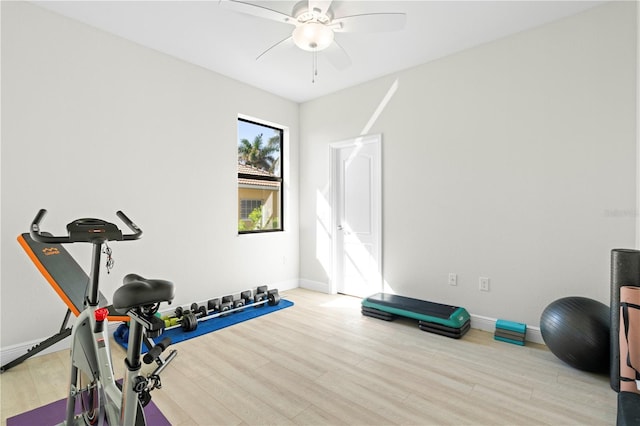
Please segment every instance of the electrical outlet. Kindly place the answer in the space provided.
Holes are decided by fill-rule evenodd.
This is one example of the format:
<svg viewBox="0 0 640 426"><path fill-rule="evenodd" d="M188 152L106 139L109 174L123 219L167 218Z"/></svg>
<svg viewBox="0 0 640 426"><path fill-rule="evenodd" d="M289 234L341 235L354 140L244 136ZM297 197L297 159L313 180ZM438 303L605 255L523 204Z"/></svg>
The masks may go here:
<svg viewBox="0 0 640 426"><path fill-rule="evenodd" d="M488 292L490 289L490 279L486 277L480 277L479 280L479 290Z"/></svg>
<svg viewBox="0 0 640 426"><path fill-rule="evenodd" d="M448 277L448 281L449 285L453 286L457 286L457 274L453 273L449 273Z"/></svg>

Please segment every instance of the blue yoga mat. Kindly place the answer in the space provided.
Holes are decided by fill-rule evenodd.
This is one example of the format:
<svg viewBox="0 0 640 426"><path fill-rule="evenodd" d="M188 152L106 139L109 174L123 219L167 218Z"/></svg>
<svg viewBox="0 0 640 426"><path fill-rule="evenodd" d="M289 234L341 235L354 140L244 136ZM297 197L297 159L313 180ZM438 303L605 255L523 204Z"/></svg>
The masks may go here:
<svg viewBox="0 0 640 426"><path fill-rule="evenodd" d="M185 332L179 327L164 331L159 337L153 339L156 344L166 337L170 338L173 344L206 334L223 328L280 310L293 306L293 302L283 299L281 299L278 305L272 306L266 304L256 307L249 305L243 310L228 314L227 316L222 316L203 321L199 321L196 330ZM114 338L118 344L127 349L129 343L123 340L115 333ZM143 354L148 350L143 344Z"/></svg>

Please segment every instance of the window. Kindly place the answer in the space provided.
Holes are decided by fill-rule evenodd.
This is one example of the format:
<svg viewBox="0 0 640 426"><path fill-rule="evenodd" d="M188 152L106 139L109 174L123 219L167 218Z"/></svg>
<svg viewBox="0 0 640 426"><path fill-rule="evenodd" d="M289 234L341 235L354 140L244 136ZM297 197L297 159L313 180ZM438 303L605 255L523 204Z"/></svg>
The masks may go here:
<svg viewBox="0 0 640 426"><path fill-rule="evenodd" d="M240 199L240 220L250 220L250 215L254 210L262 208L263 200Z"/></svg>
<svg viewBox="0 0 640 426"><path fill-rule="evenodd" d="M238 118L238 139L237 143L238 157L238 233L250 233L276 231L284 230L282 218L283 204L282 183L283 179L282 166L282 152L283 130L275 127L240 118Z"/></svg>

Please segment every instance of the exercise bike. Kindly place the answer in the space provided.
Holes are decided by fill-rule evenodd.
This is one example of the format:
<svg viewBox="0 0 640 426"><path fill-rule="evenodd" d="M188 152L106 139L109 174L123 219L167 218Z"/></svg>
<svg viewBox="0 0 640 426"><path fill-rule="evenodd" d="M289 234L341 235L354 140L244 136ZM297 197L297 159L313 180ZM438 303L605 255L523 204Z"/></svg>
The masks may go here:
<svg viewBox="0 0 640 426"><path fill-rule="evenodd" d="M146 422L143 407L151 400L150 391L161 387L160 374L178 353L174 350L163 360L162 353L171 343L168 337L156 345L150 339L160 336L164 328L164 322L154 315L162 302L171 303L174 297L174 284L168 281L144 278L135 274L129 274L123 278L123 285L113 293L113 307L115 311L129 316L130 324L127 354L125 361L125 375L121 386L115 381L109 341L108 328L105 323L110 310L100 306L99 278L101 255L108 241L127 241L140 239L143 231L119 210L116 214L133 233L125 234L114 224L100 219L79 219L67 224L68 236L54 236L40 230L40 224L47 211L43 209L38 212L31 225L30 234L34 240L48 244L89 243L93 246L90 277L86 293L84 310L78 316L71 333L71 366L70 387L67 399L66 419L61 425L102 425L106 422L113 426L145 426ZM147 365L154 362L158 365L148 377L141 375L141 357ZM141 354L143 342L150 349L143 358ZM110 248L106 254L110 260ZM81 407L77 411L77 402Z"/></svg>

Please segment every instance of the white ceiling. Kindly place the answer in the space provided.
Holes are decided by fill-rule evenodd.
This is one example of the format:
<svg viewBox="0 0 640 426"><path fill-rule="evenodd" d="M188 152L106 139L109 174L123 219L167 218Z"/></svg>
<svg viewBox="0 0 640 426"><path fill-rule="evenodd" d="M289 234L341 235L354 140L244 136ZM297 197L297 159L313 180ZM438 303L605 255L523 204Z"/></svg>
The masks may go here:
<svg viewBox="0 0 640 426"><path fill-rule="evenodd" d="M604 1L454 1L355 1L333 1L334 17L372 12L405 12L407 16L406 28L402 31L386 33L338 33L335 37L351 57L352 66L339 72L319 53L317 79L312 84L312 54L291 46L280 46L258 60L257 56L272 45L290 35L293 26L231 11L217 0L205 1L36 1L38 5L156 50L176 57L297 102L303 102L385 75L439 58L474 46L580 12ZM252 1L290 15L295 1Z"/></svg>

